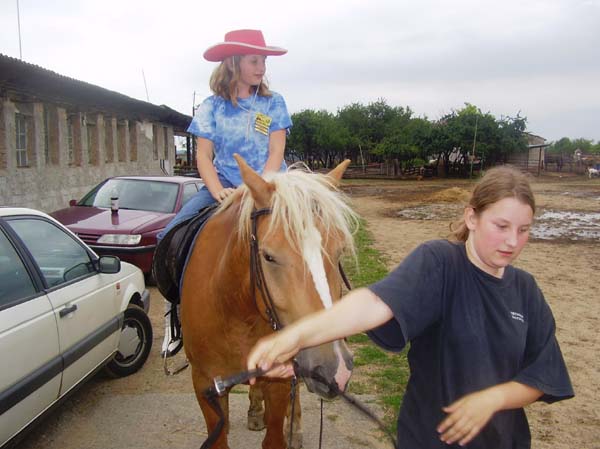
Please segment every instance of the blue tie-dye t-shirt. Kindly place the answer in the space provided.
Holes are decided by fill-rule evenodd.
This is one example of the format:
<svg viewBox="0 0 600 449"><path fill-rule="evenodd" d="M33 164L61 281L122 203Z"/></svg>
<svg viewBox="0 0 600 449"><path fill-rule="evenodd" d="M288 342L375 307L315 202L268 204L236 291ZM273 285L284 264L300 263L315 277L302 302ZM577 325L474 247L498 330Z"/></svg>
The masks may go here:
<svg viewBox="0 0 600 449"><path fill-rule="evenodd" d="M284 99L279 93L271 92L271 96L252 95L248 98L242 99L238 98L239 107L234 106L230 101L215 95L206 98L198 108L192 121L187 131L195 135L212 141L214 148L214 158L213 162L217 171L234 185L238 186L243 182L241 178L238 165L233 157L234 152L240 154L250 166L258 173L262 173L269 155L269 134L274 131L285 129L289 130L292 124ZM268 129L264 126L265 117L260 116L257 123L257 114L261 114L271 119ZM285 162L282 162L281 170L286 169Z"/></svg>

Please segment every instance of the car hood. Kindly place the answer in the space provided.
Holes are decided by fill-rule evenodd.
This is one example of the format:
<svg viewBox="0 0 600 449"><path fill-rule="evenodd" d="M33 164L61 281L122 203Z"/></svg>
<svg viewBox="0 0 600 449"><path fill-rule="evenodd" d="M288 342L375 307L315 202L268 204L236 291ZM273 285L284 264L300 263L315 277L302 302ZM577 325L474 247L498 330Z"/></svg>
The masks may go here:
<svg viewBox="0 0 600 449"><path fill-rule="evenodd" d="M176 215L172 213L167 214L156 212L137 210L121 209L114 215L110 209L92 207L74 206L53 212L49 214L73 231L79 233L98 233L103 234L108 232L137 234L163 228Z"/></svg>

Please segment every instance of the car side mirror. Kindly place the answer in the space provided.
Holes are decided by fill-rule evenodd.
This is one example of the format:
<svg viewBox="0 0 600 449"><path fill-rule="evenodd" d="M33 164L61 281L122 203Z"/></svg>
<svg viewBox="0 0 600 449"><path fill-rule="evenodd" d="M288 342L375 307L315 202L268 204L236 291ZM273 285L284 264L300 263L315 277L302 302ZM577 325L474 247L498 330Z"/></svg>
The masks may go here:
<svg viewBox="0 0 600 449"><path fill-rule="evenodd" d="M76 206L77 202L77 200L73 199L72 198L69 202L69 206L71 207Z"/></svg>
<svg viewBox="0 0 600 449"><path fill-rule="evenodd" d="M121 268L121 262L119 258L115 256L101 256L98 261L98 266L100 273L113 274L120 272Z"/></svg>

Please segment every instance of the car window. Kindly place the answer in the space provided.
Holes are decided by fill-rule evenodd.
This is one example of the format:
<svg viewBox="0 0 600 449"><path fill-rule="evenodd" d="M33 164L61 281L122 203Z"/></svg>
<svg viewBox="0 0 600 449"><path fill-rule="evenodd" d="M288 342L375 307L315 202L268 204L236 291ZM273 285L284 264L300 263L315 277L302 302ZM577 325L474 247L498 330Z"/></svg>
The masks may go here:
<svg viewBox="0 0 600 449"><path fill-rule="evenodd" d="M4 233L0 231L0 310L8 304L35 294L36 290L32 280L20 257Z"/></svg>
<svg viewBox="0 0 600 449"><path fill-rule="evenodd" d="M118 198L118 204L120 209L126 209L139 210L169 213L174 211L178 190L179 188L177 183L137 179L121 179L115 178L107 181L94 189L83 198L79 204L82 206L91 206L109 208L111 204L111 198Z"/></svg>
<svg viewBox="0 0 600 449"><path fill-rule="evenodd" d="M16 218L8 220L9 224L24 242L38 265L49 287L56 286L96 271L90 256L84 247L67 233L52 223L42 219L34 218Z"/></svg>
<svg viewBox="0 0 600 449"><path fill-rule="evenodd" d="M184 184L183 196L182 201L182 206L189 201L194 194L198 192L198 186L194 183Z"/></svg>

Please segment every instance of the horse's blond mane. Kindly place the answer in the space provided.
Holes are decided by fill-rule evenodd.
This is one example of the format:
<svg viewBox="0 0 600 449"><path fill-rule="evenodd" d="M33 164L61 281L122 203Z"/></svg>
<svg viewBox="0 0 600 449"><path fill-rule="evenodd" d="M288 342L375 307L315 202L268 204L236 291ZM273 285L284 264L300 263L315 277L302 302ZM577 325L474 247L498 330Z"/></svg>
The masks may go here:
<svg viewBox="0 0 600 449"><path fill-rule="evenodd" d="M308 232L315 228L323 230L322 250L328 236L335 236L342 239L342 244L346 251L354 257L355 251L353 235L358 227L358 216L349 206L347 197L334 185L332 179L328 176L293 167L284 172L266 174L264 178L275 186L270 205L271 213L267 232L263 238L268 239L269 235L277 229L282 230L287 240L297 252L303 255L302 244ZM245 240L250 239L251 229L251 213L255 208L254 201L247 186L243 185L238 188L239 194L230 197L221 206L217 212L228 208L237 196L241 194L241 202L238 228L241 238Z"/></svg>

